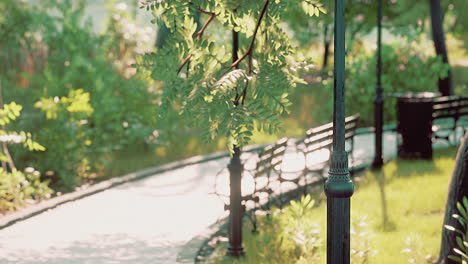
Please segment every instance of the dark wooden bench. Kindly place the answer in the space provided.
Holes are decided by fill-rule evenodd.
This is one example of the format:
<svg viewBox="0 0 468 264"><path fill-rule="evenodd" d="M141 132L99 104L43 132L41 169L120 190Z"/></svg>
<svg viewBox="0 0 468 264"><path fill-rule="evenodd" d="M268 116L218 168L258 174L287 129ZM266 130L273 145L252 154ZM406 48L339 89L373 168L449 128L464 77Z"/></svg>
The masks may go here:
<svg viewBox="0 0 468 264"><path fill-rule="evenodd" d="M451 142L451 137L456 144L457 138L457 127L461 127L465 132L468 128L468 96L446 96L434 99L432 106L432 127L433 139L442 139Z"/></svg>
<svg viewBox="0 0 468 264"><path fill-rule="evenodd" d="M330 157L333 145L333 124L332 122L307 130L305 138L296 142L299 150L301 150L304 156L305 164L303 173L308 180L307 174L313 174L318 176L311 180L324 180L323 176L327 177L325 173L327 168L329 167L329 157ZM346 150L349 156L350 172L353 173L354 158L353 160L354 141L354 137L356 133L357 125L359 118L359 113L345 118L345 130ZM311 165L308 161L313 159L315 159ZM311 183L308 179L309 183Z"/></svg>

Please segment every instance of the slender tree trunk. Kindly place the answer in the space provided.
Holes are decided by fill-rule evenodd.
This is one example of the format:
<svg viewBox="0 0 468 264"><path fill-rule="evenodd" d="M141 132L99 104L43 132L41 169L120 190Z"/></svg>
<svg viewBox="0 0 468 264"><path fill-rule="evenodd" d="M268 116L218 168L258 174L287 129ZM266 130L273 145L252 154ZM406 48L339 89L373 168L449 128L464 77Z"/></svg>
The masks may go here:
<svg viewBox="0 0 468 264"><path fill-rule="evenodd" d="M429 0L430 6L431 21L432 29L432 33L435 50L437 55L442 57L443 62L449 65L444 33L443 25L444 15L441 6L440 0ZM448 73L446 77L438 81L439 92L444 96L453 94L452 81L451 70L449 67Z"/></svg>
<svg viewBox="0 0 468 264"><path fill-rule="evenodd" d="M455 166L450 184L449 189L445 212L444 221L442 228L442 235L441 246L438 259L437 264L456 264L453 260L448 259L448 255L454 254L453 249L456 245L456 233L448 230L444 227L445 225L458 226L458 222L451 216L456 212L456 203L462 200L462 197L467 195L468 189L468 132L466 132L457 154Z"/></svg>
<svg viewBox="0 0 468 264"><path fill-rule="evenodd" d="M323 44L324 46L324 51L322 68L322 72L324 72L327 70L329 57L331 41L329 34L329 26L330 25L326 24L324 26L323 36L324 40Z"/></svg>

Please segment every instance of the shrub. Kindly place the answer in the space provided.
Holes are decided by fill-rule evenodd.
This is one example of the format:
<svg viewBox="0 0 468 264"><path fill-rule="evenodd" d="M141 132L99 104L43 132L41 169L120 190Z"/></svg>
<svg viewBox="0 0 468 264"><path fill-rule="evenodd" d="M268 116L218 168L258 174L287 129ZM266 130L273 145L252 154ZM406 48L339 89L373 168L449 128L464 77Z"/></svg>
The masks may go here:
<svg viewBox="0 0 468 264"><path fill-rule="evenodd" d="M33 150L43 151L44 147L32 139L31 133L22 131L16 131L10 130L11 123L21 116L22 106L12 102L1 106L0 111L0 142L2 147L0 150L0 159L2 167L0 167L0 212L7 211L12 211L27 204L44 198L48 198L52 192L48 187L48 182L42 181L40 173L32 168L26 168L24 172L17 170L6 144L14 144L21 145L29 151L35 151ZM0 100L2 90L0 85Z"/></svg>
<svg viewBox="0 0 468 264"><path fill-rule="evenodd" d="M464 264L468 262L468 199L465 195L462 200L462 201L457 203L458 214L453 214L452 217L458 221L460 227L459 228L452 226L446 225L445 228L451 231L458 233L456 240L457 246L453 250L454 254L448 256L448 258L458 263Z"/></svg>
<svg viewBox="0 0 468 264"><path fill-rule="evenodd" d="M41 181L41 174L36 170L30 167L23 172L15 169L10 172L6 172L3 168L0 168L0 212L5 211L13 211L28 204L47 198L50 198L52 191L48 186L48 182Z"/></svg>
<svg viewBox="0 0 468 264"><path fill-rule="evenodd" d="M442 62L441 57L431 57L421 52L417 46L412 46L404 42L396 42L389 45L383 45L382 50L382 86L385 98L384 111L384 122L396 122L395 98L391 94L398 92L415 92L426 91L437 92L437 81L439 77L443 77L447 74L448 66ZM363 46L347 56L346 79L346 109L347 113L361 113L361 122L365 125L373 125L374 102L376 87L376 57L374 52L368 53ZM330 94L329 101L326 105L331 112L332 103L333 79L327 79L323 81L324 87Z"/></svg>
<svg viewBox="0 0 468 264"><path fill-rule="evenodd" d="M148 90L150 83L144 72L136 74L130 66L130 54L142 46L133 39L124 37L129 29L111 23L109 34L101 35L94 33L91 22L85 21L84 12L86 1L56 0L48 0L35 7L24 5L20 8L31 15L26 35L18 31L17 37L26 44L25 50L18 52L29 55L42 51L41 56L30 56L36 67L26 75L29 85L23 89L29 95L9 93L9 96L23 100L31 119L22 124L23 128L34 131L39 141L48 149L39 155L26 152L17 152L17 158L23 161L31 160L35 168L46 172L55 186L69 190L83 181L83 177L96 177L102 175L112 158L112 153L134 146L144 147L147 143L147 138L152 135L156 117L155 94ZM122 52L115 47L126 47ZM10 85L14 88L14 82L10 81ZM139 38L140 42L147 39ZM31 108L33 104L37 109Z"/></svg>

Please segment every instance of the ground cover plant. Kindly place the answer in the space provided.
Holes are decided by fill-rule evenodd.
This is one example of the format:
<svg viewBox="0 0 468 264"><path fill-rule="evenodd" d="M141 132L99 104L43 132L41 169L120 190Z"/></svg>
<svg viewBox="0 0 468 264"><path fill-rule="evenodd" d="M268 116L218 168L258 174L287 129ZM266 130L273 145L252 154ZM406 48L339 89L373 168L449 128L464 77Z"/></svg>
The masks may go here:
<svg viewBox="0 0 468 264"><path fill-rule="evenodd" d="M436 150L434 160L397 160L389 162L380 171L368 171L358 179L356 191L351 200L351 223L352 227L351 242L351 263L389 263L430 263L436 259L439 247L443 220L446 192L454 165L455 148ZM251 233L246 220L244 245L247 256L238 260L224 258L225 246L220 245L210 263L325 263L326 229L326 205L323 194L315 194L315 201L309 196L292 203L283 210L275 209L271 216L263 216L258 233Z"/></svg>

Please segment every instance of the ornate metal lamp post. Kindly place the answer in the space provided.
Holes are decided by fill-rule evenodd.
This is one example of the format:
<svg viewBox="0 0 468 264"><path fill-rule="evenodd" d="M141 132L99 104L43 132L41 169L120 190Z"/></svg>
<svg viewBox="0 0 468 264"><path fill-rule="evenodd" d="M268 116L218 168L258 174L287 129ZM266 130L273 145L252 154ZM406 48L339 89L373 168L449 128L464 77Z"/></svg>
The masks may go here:
<svg viewBox="0 0 468 264"><path fill-rule="evenodd" d="M241 163L240 156L241 151L238 146L234 146L234 153L228 166L230 177L230 203L229 210L230 208L229 225L229 246L227 254L234 257L242 256L245 254L242 245L242 221L243 215L241 187L241 179L243 167ZM232 31L233 35L233 62L235 62L238 58L239 39L238 32Z"/></svg>
<svg viewBox="0 0 468 264"><path fill-rule="evenodd" d="M374 101L374 114L375 136L375 155L374 160L372 164L374 168L380 168L383 164L382 151L383 117L383 107L384 101L382 93L383 93L383 89L381 83L381 55L382 37L381 39L382 31L382 0L378 0L377 25L377 73L376 71L377 78L376 93Z"/></svg>
<svg viewBox="0 0 468 264"><path fill-rule="evenodd" d="M345 81L345 0L335 0L335 31L334 46L335 50L334 59L334 85L333 148L329 177L325 183L325 192L327 196L327 264L350 264L350 198L354 191L354 186L349 176L348 163L348 156L345 150L345 99L344 95Z"/></svg>

